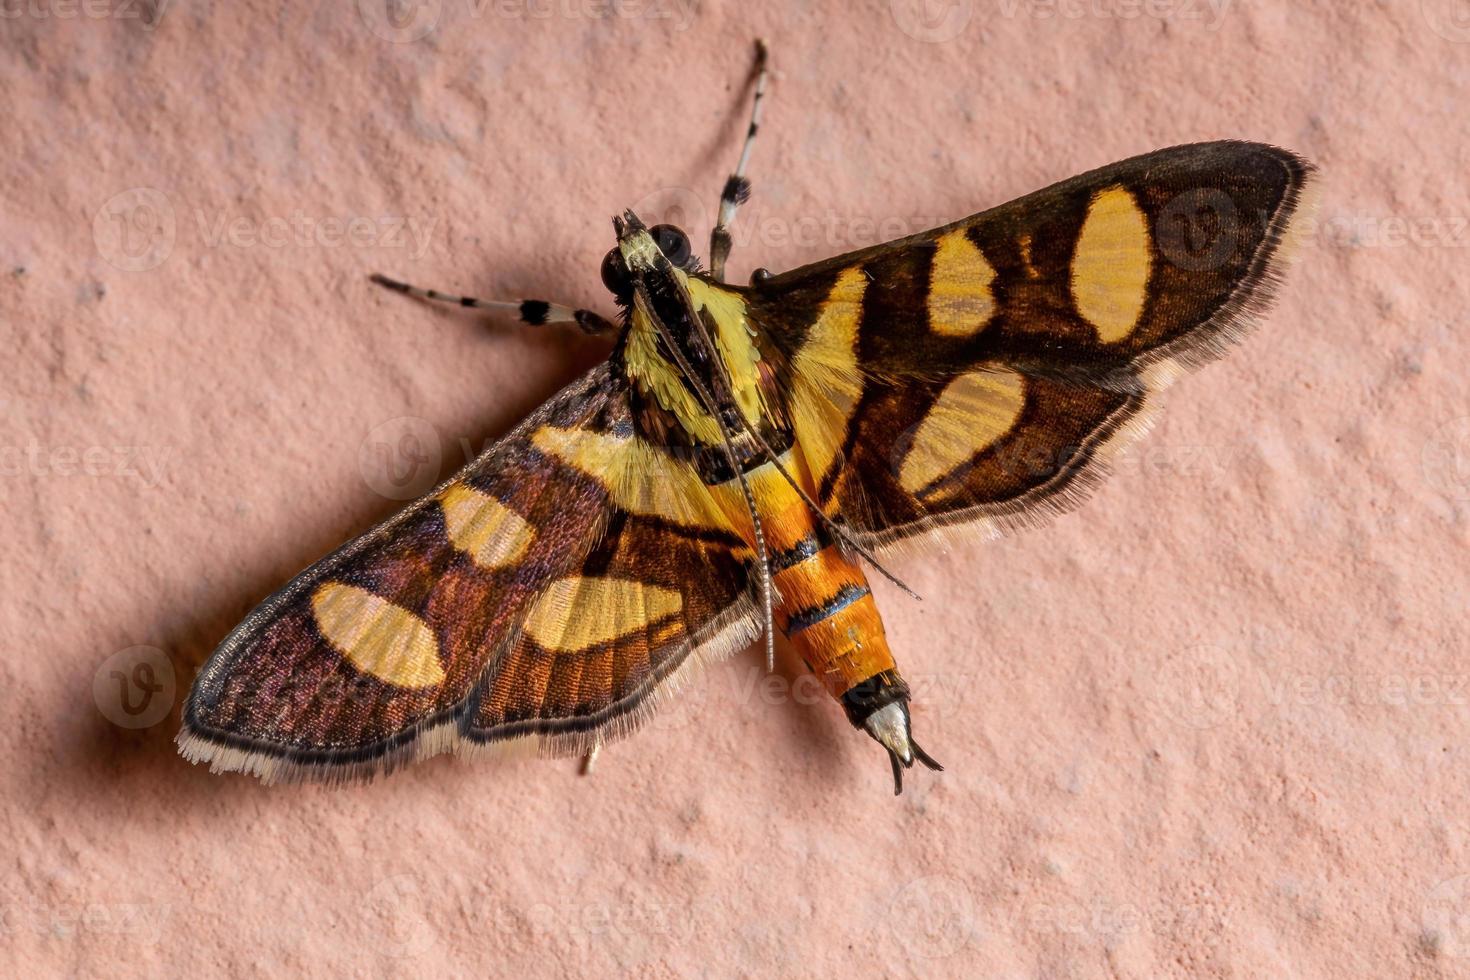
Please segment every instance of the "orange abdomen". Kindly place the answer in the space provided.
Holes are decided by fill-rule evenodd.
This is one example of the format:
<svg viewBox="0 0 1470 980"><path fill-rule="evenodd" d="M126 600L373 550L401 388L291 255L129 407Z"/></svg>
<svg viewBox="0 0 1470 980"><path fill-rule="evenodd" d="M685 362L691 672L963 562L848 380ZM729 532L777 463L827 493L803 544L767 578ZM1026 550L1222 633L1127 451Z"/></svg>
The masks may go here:
<svg viewBox="0 0 1470 980"><path fill-rule="evenodd" d="M747 475L759 511L771 563L774 586L778 593L773 611L775 622L834 698L840 699L856 686L895 667L880 617L863 570L845 557L796 492L770 463L751 470ZM815 492L800 454L786 453L781 462L810 495ZM738 528L749 528L743 497L735 487L730 513Z"/></svg>
<svg viewBox="0 0 1470 980"><path fill-rule="evenodd" d="M834 698L839 698L860 683L895 666L887 644L881 620L863 571L844 557L835 545L830 543L778 572L773 579L782 599L775 611L776 622ZM819 542L827 539L813 527L813 537Z"/></svg>

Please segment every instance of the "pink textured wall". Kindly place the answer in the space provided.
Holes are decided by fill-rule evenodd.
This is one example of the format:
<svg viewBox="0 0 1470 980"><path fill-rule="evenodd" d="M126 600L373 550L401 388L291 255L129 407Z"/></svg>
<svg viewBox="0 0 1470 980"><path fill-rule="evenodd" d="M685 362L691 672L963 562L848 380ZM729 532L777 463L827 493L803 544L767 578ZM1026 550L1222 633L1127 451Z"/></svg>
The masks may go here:
<svg viewBox="0 0 1470 980"><path fill-rule="evenodd" d="M899 976L1470 976L1470 662L1466 656L1470 417L1465 311L1470 252L1470 5L1463 0L1350 4L1256 0L999 0L761 3L679 0L422 0L394 25L372 3L235 3L27 0L4 5L0 321L7 356L0 402L0 499L7 527L0 567L0 702L9 731L0 832L0 955L27 971L135 976L249 969L680 976L862 971ZM1275 313L1243 350L1169 391L1162 423L1086 508L1045 530L896 566L927 599L918 605L877 582L891 639L918 691L916 731L949 771L913 774L896 801L882 753L783 665L771 681L751 651L712 671L680 710L604 753L591 779L569 762L429 763L368 787L276 788L187 766L172 749L181 695L201 660L246 611L298 568L396 507L382 466L419 441L421 479L445 472L603 354L599 341L427 308L368 286L374 269L448 289L609 305L596 273L615 210L674 211L701 237L739 144L750 39L769 37L776 73L732 270L789 266L974 211L1091 167L1166 144L1235 135L1293 147L1322 166L1324 204Z"/></svg>

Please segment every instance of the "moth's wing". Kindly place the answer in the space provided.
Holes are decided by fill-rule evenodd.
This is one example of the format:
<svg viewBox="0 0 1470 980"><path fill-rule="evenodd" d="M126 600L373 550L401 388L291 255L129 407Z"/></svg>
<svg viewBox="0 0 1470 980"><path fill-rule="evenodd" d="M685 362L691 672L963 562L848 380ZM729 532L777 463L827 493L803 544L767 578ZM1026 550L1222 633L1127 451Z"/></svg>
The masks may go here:
<svg viewBox="0 0 1470 980"><path fill-rule="evenodd" d="M1303 208L1312 168L1289 152L1260 144L1222 142L1171 148L1105 167L939 229L808 266L751 287L744 295L750 319L776 350L790 415L827 511L848 521L865 544L879 548L945 525L966 524L993 531L1035 522L1074 504L1100 475L1106 458L1143 429L1151 397L1184 371L1221 355L1265 308L1282 269L1290 224Z"/></svg>
<svg viewBox="0 0 1470 980"><path fill-rule="evenodd" d="M224 641L203 668L185 705L179 745L188 759L273 779L344 779L366 776L440 752L518 741L549 754L576 752L630 731L692 663L743 648L757 628L743 542L722 528L700 481L633 440L625 390L604 364L567 389L446 483L384 523L314 564L254 610ZM597 452L574 456L558 450L567 441L590 440Z"/></svg>

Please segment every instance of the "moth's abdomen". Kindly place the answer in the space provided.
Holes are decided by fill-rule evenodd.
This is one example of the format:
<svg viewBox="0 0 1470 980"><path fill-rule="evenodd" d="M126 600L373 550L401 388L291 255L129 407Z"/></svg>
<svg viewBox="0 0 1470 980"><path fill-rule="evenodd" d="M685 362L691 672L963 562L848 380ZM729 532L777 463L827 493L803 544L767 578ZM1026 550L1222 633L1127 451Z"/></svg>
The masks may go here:
<svg viewBox="0 0 1470 980"><path fill-rule="evenodd" d="M821 549L778 572L774 580L782 600L775 613L778 625L834 698L840 699L849 691L878 674L896 668L876 605L862 569L846 559L835 544L825 543L825 535L816 530L804 551L823 541Z"/></svg>
<svg viewBox="0 0 1470 980"><path fill-rule="evenodd" d="M863 570L844 555L795 490L769 462L747 472L762 523L778 597L773 611L775 622L833 697L840 700L855 687L895 667L878 611ZM753 529L737 482L731 480L716 489L733 527L753 543ZM790 474L813 492L801 453L787 452L780 458Z"/></svg>

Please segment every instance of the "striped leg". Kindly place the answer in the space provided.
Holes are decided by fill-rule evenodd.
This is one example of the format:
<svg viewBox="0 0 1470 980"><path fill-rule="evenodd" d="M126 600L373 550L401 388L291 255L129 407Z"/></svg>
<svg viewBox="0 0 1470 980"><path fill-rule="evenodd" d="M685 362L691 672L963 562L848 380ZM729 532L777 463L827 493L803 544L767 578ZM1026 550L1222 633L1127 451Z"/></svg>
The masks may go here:
<svg viewBox="0 0 1470 980"><path fill-rule="evenodd" d="M597 334L616 330L616 325L595 312L549 303L541 300L491 301L446 294L435 290L416 287L375 273L370 276L371 281L386 288L421 299L453 304L468 308L483 309L515 317L523 323L534 326L550 324L574 323L587 334Z"/></svg>
<svg viewBox="0 0 1470 980"><path fill-rule="evenodd" d="M754 140L759 128L763 99L768 77L768 52L764 40L757 40L755 65L756 79L749 127L736 168L727 181L722 192L716 226L712 231L710 250L710 275L717 281L722 281L725 262L732 244L729 226L739 205L749 198L750 182L745 175Z"/></svg>

